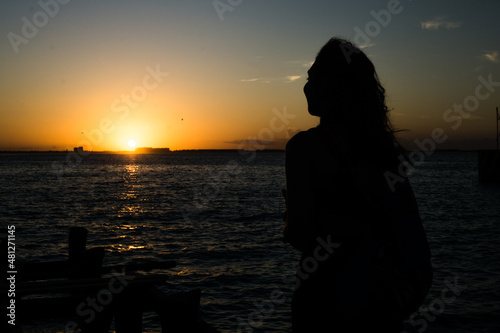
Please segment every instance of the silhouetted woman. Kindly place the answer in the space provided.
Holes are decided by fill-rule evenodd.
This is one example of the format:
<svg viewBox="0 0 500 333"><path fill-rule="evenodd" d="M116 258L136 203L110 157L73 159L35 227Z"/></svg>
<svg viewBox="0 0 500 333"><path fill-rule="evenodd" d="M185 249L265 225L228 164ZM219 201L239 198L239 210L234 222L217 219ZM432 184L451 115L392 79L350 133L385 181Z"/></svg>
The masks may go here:
<svg viewBox="0 0 500 333"><path fill-rule="evenodd" d="M386 105L385 91L380 83L373 64L361 50L345 40L333 38L321 49L308 73L308 80L304 87L309 114L320 117L320 126L297 134L286 145L287 211L284 233L285 241L302 252L292 304L293 332L369 332L373 331L396 332L401 331L403 319L400 313L392 308L394 304L391 297L367 295L368 289L365 282L352 273L353 261L363 259L363 253L359 253L363 238L363 230L369 226L381 241L396 245L398 236L389 220L386 209L390 210L390 214L411 215L418 219L418 211L415 199L400 160L402 151L388 117L389 111ZM430 254L424 243L420 262L428 262ZM378 209L375 203L387 197L392 203L384 205L384 209ZM350 267L351 276L341 276Z"/></svg>

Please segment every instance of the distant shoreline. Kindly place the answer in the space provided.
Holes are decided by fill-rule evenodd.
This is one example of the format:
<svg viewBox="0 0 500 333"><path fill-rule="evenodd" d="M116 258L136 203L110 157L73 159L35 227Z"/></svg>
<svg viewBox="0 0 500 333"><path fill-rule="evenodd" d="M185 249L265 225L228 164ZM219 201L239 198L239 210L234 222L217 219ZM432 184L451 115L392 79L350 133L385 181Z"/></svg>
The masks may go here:
<svg viewBox="0 0 500 333"><path fill-rule="evenodd" d="M187 149L183 150L174 150L167 152L140 153L133 151L86 151L82 152L85 154L89 153L94 154L123 154L146 155L160 155L165 154L188 153L236 153L242 150L234 149ZM39 151L35 150L29 151L25 150L25 151L18 150L20 151L0 151L0 154L57 154L74 153L74 150L55 151L57 150ZM265 149L263 150L258 150L258 152L270 153L279 152L285 152L285 149Z"/></svg>
<svg viewBox="0 0 500 333"><path fill-rule="evenodd" d="M237 149L182 149L178 150L173 150L166 152L158 152L144 153L126 150L118 151L84 151L83 154L92 154L135 155L163 155L185 153L197 154L224 153L237 153L241 151ZM72 150L0 150L0 155L15 154L59 154L76 153ZM461 152L474 152L490 150L496 150L494 149L435 149L434 152L446 153ZM260 153L284 153L285 149L265 149L256 151ZM245 151L252 151L250 150L242 150Z"/></svg>

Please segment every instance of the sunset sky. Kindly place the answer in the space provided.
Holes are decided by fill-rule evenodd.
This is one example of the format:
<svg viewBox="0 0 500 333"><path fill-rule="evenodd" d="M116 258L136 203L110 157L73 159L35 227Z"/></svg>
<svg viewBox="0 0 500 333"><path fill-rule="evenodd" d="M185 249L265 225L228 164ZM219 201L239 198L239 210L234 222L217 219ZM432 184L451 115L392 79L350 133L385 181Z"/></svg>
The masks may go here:
<svg viewBox="0 0 500 333"><path fill-rule="evenodd" d="M80 146L93 150L128 150L131 139L139 146L179 149L236 148L265 144L270 148L282 148L292 134L317 125L319 119L309 115L302 89L307 77L306 73L322 45L332 36L344 37L360 45L372 60L387 91L394 125L408 130L402 138L409 143L430 138L434 129L442 128L447 138L435 148L483 149L495 147L495 107L500 105L500 1L428 0L383 1L225 0L105 0L26 0L22 1L2 1L0 5L0 96L0 150L62 150Z"/></svg>

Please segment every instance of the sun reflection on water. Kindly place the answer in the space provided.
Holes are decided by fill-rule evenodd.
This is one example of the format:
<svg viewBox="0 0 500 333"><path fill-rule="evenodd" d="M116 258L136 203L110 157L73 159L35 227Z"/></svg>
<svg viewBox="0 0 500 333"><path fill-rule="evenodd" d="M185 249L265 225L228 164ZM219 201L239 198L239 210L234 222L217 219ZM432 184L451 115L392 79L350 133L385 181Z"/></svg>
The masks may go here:
<svg viewBox="0 0 500 333"><path fill-rule="evenodd" d="M144 187L144 185L140 184L140 172L141 166L135 163L135 156L131 160L131 164L125 165L124 172L122 177L124 186L123 191L120 196L120 200L123 203L118 213L118 217L125 217L134 216L139 214L143 212L140 202L141 195L141 191Z"/></svg>
<svg viewBox="0 0 500 333"><path fill-rule="evenodd" d="M146 246L140 245L134 245L118 244L114 244L116 245L111 245L112 251L121 252L125 252L139 249L143 249L147 247Z"/></svg>
<svg viewBox="0 0 500 333"><path fill-rule="evenodd" d="M130 225L126 224L122 224L117 227L117 228L123 230L137 230L139 226L137 225Z"/></svg>

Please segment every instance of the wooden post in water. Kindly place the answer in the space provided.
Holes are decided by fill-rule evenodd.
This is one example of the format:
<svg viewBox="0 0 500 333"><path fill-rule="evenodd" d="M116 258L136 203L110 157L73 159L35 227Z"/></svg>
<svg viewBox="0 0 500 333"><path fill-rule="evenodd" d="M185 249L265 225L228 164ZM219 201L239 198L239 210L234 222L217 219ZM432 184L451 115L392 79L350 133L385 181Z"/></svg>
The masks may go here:
<svg viewBox="0 0 500 333"><path fill-rule="evenodd" d="M82 227L70 227L69 233L68 246L68 251L69 261L78 261L81 255L86 248L86 244L88 231Z"/></svg>
<svg viewBox="0 0 500 333"><path fill-rule="evenodd" d="M68 244L68 267L70 271L68 278L71 279L75 279L80 278L81 274L81 263L83 254L86 248L86 244L88 231L82 227L70 227L69 231Z"/></svg>
<svg viewBox="0 0 500 333"><path fill-rule="evenodd" d="M95 247L90 249L86 249L86 244L88 232L86 228L82 227L71 227L69 233L68 245L69 267L72 271L69 276L69 278L97 278L101 276L102 272L103 259L105 252L103 247Z"/></svg>
<svg viewBox="0 0 500 333"><path fill-rule="evenodd" d="M479 182L489 182L500 183L500 161L499 138L499 123L500 117L498 107L496 107L496 150L482 150L478 151L478 178Z"/></svg>
<svg viewBox="0 0 500 333"><path fill-rule="evenodd" d="M496 108L496 141L497 147L496 145L497 151L499 148L499 125L500 117L498 109L498 105Z"/></svg>

